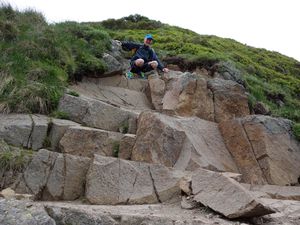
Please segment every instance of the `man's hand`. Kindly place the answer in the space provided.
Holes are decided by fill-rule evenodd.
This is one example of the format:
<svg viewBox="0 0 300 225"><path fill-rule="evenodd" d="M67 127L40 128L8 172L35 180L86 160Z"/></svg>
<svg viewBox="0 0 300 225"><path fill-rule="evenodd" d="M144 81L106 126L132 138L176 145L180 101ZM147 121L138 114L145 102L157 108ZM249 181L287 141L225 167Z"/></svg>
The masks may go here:
<svg viewBox="0 0 300 225"><path fill-rule="evenodd" d="M167 68L163 68L163 70L162 71L166 73L170 72L169 71L169 69Z"/></svg>

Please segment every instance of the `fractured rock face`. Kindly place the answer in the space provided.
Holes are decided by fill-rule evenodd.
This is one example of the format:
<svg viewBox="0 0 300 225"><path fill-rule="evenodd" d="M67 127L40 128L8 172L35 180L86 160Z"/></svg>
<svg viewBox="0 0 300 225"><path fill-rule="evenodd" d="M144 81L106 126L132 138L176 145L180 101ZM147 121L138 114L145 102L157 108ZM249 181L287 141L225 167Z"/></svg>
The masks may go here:
<svg viewBox="0 0 300 225"><path fill-rule="evenodd" d="M203 119L214 121L214 117L213 98L211 91L207 87L207 82L205 78L194 74L171 71L171 72L164 76L164 80L157 77L149 80L149 84L152 102L156 110L173 111L176 115L185 116L196 116Z"/></svg>
<svg viewBox="0 0 300 225"><path fill-rule="evenodd" d="M215 122L219 122L237 117L241 117L249 115L250 111L248 105L248 98L246 94L245 90L243 86L235 82L230 80L225 80L216 78L208 81L208 88L212 91L213 95L214 102L214 106Z"/></svg>
<svg viewBox="0 0 300 225"><path fill-rule="evenodd" d="M194 195L193 199L202 204L209 207L215 211L216 211L231 219L235 218L246 217L255 217L273 213L274 211L255 198L251 193L236 181L228 177L216 172L200 169L193 172L192 179L192 190Z"/></svg>
<svg viewBox="0 0 300 225"><path fill-rule="evenodd" d="M21 179L15 188L17 193L27 193L35 195L35 199L48 200L73 200L83 195L85 179L85 176L89 167L90 159L88 158L69 155L65 155L41 149L34 157L26 169Z"/></svg>
<svg viewBox="0 0 300 225"><path fill-rule="evenodd" d="M218 171L222 171L237 172L235 164L224 144L221 136L219 132L217 124L194 117L189 118L179 117L172 117L158 113L148 112L143 112L139 118L137 136L132 155L132 160L154 163L159 163L169 167L182 170L193 170L200 167Z"/></svg>
<svg viewBox="0 0 300 225"><path fill-rule="evenodd" d="M97 100L84 97L76 97L69 95L64 95L59 104L59 110L65 112L69 114L71 120L88 126L111 131L118 131L124 124L128 124L128 133L135 133L136 129L136 122L137 114L127 110L117 107L111 105Z"/></svg>
<svg viewBox="0 0 300 225"><path fill-rule="evenodd" d="M291 122L288 120L280 118L274 118L267 116L261 116L255 115L223 122L219 126L225 142L228 149L231 153L246 183L261 184L293 185L299 183L300 171L300 143L295 139L291 133Z"/></svg>
<svg viewBox="0 0 300 225"><path fill-rule="evenodd" d="M86 196L89 201L94 204L138 204L164 202L173 198L180 194L179 181L186 174L183 172L173 170L160 165L155 165L124 160L120 159L104 157L97 155L96 154L94 160L88 172L86 186Z"/></svg>
<svg viewBox="0 0 300 225"><path fill-rule="evenodd" d="M113 156L115 145L120 143L120 141L124 135L120 133L107 131L93 128L83 127L70 127L65 133L60 142L59 147L62 153L66 153L74 155L82 156L92 158L94 154L98 154L106 156Z"/></svg>

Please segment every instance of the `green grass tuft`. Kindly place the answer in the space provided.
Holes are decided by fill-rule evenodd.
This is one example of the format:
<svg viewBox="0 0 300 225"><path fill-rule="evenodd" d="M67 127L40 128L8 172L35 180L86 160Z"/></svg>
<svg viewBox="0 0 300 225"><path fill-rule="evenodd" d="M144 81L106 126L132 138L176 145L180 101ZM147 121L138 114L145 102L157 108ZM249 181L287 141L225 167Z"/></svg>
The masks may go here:
<svg viewBox="0 0 300 225"><path fill-rule="evenodd" d="M0 151L0 170L3 171L9 171L20 172L24 169L27 164L31 159L33 155L33 151L21 149L19 150Z"/></svg>
<svg viewBox="0 0 300 225"><path fill-rule="evenodd" d="M56 110L54 111L50 114L50 118L51 117L59 119L64 119L69 120L70 118L69 114L66 112Z"/></svg>
<svg viewBox="0 0 300 225"><path fill-rule="evenodd" d="M81 96L78 94L80 93L78 93L75 91L71 90L67 92L67 94L77 97Z"/></svg>
<svg viewBox="0 0 300 225"><path fill-rule="evenodd" d="M300 123L295 123L293 126L293 132L296 138L296 139L300 141Z"/></svg>

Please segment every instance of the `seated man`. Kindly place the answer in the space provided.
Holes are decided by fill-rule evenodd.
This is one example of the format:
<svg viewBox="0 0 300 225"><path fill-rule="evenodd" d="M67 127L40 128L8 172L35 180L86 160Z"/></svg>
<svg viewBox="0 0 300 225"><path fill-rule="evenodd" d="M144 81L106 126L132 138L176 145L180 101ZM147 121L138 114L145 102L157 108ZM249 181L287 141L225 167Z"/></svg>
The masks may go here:
<svg viewBox="0 0 300 225"><path fill-rule="evenodd" d="M152 70L158 69L164 72L168 72L169 70L162 65L153 49L150 47L153 41L153 38L151 34L147 34L144 38L144 44L140 44L131 42L121 42L121 45L124 50L129 50L136 49L136 51L130 62L131 66L131 68L130 72L132 72L127 74L127 78L132 78L133 74L131 73L135 73L143 77L144 77L143 73L148 72Z"/></svg>

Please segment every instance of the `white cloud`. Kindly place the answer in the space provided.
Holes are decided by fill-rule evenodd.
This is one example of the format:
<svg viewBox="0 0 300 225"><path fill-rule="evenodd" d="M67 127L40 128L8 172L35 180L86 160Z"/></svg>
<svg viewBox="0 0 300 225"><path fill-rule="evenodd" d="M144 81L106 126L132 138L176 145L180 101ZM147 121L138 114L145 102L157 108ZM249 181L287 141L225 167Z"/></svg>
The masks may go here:
<svg viewBox="0 0 300 225"><path fill-rule="evenodd" d="M63 0L53 0L49 1L35 0L5 0L12 5L17 7L21 10L29 7L43 13L49 22L58 22L67 20L84 21L100 21L110 18L119 18L137 13L162 22L190 29L200 34L208 34L231 38L245 44L270 50L277 51L281 53L295 58L300 62L300 44L299 46L300 34L299 29L300 13L298 12L300 4L298 0L188 0L182 1L144 0L110 0L106 1L92 0L79 1Z"/></svg>

